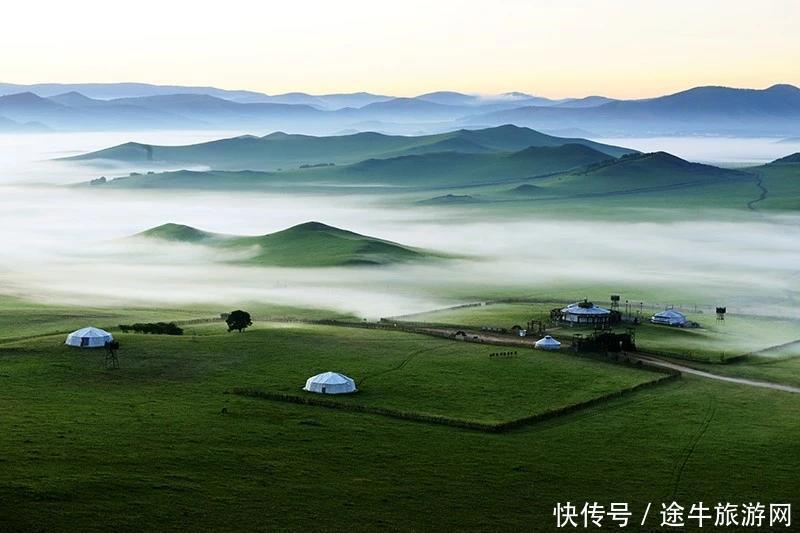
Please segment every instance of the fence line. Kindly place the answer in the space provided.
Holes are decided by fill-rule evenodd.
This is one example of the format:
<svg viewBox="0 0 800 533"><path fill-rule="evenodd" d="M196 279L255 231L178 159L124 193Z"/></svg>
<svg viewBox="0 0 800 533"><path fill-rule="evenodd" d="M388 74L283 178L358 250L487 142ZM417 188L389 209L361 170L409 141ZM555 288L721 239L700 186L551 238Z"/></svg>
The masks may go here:
<svg viewBox="0 0 800 533"><path fill-rule="evenodd" d="M584 401L545 411L529 416L498 423L489 423L409 411L405 411L338 401L330 399L301 396L294 394L266 391L254 388L236 388L232 390L233 394L249 397L306 405L311 405L353 412L365 413L412 421L455 427L492 433L501 433L523 426L545 421L599 405L635 392L676 380L680 377L680 372L671 372L656 379L609 393Z"/></svg>

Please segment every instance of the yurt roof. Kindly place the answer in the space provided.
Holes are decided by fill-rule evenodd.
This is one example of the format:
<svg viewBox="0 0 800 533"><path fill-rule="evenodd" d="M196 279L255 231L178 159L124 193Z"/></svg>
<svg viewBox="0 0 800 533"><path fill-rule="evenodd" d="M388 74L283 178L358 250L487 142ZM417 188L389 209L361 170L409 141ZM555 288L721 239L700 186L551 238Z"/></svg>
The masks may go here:
<svg viewBox="0 0 800 533"><path fill-rule="evenodd" d="M677 318L684 319L686 318L684 314L678 311L670 309L669 310L665 310L655 314L654 316L658 317L669 318Z"/></svg>
<svg viewBox="0 0 800 533"><path fill-rule="evenodd" d="M351 382L353 380L341 374L334 372L326 372L314 376L310 378L313 382L318 383L322 383L334 385L335 384L342 384Z"/></svg>
<svg viewBox="0 0 800 533"><path fill-rule="evenodd" d="M598 306L594 304L591 304L591 307L586 307L582 306L578 303L573 303L562 309L561 311L565 313L580 315L605 315L610 314L609 310Z"/></svg>
<svg viewBox="0 0 800 533"><path fill-rule="evenodd" d="M111 335L110 333L98 328L93 327L89 326L91 327L86 327L73 332L70 335L78 337L106 337Z"/></svg>
<svg viewBox="0 0 800 533"><path fill-rule="evenodd" d="M536 344L562 344L557 340L548 334L541 339L536 342Z"/></svg>

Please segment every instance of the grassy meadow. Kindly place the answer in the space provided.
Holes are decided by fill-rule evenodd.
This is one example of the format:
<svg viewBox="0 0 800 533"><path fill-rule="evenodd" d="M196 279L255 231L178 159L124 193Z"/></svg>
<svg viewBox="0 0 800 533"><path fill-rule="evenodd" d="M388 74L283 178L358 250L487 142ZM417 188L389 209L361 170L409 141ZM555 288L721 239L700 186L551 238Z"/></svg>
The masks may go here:
<svg viewBox="0 0 800 533"><path fill-rule="evenodd" d="M243 375L240 385L275 392L297 394L307 377L332 369L353 377L359 389L358 394L334 397L341 402L488 423L504 422L586 401L603 395L651 381L660 375L625 367L614 367L602 362L555 353L544 353L529 349L517 350L517 356L489 357L490 352L508 351L501 347L448 341L389 331L377 332L371 330L328 327L298 326L282 330L283 345L272 343L274 329L258 329L240 341L242 350L254 344L252 337L259 336L267 345L262 349L269 355L259 360L258 379ZM318 339L313 343L306 343L308 338ZM306 367L299 361L308 361Z"/></svg>
<svg viewBox="0 0 800 533"><path fill-rule="evenodd" d="M686 377L570 415L498 435L365 414L242 397L225 392L241 385L297 391L307 375L333 367L361 379L362 391L351 397L353 401L491 418L525 412L651 377L649 372L564 355L530 352L505 360L488 359L489 348L395 332L289 324L262 323L242 334L226 333L222 324L199 326L183 337L121 335L120 369L105 369L101 352L66 348L61 334L0 343L0 393L4 431L0 433L0 530L138 531L143 529L238 530L313 529L450 529L465 530L550 528L556 501L628 501L639 515L647 502L678 501L789 502L797 505L800 427L795 422L800 396Z"/></svg>
<svg viewBox="0 0 800 533"><path fill-rule="evenodd" d="M0 296L0 342L60 333L67 333L88 325L92 325L109 330L115 330L119 324L129 324L137 322L171 321L194 320L200 318L213 318L230 309L198 304L181 309L166 307L139 308L115 307L83 307L72 305L54 305L34 302L12 297ZM248 307L258 318L320 319L333 318L353 318L346 314L322 310L313 310L280 305L251 303ZM187 333L192 333L199 328L187 326Z"/></svg>

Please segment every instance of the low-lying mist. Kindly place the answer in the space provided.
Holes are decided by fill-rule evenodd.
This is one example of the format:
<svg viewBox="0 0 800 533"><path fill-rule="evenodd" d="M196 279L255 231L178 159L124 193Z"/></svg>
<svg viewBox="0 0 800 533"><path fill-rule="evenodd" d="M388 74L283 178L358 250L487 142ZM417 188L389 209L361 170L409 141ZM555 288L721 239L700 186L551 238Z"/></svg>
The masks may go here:
<svg viewBox="0 0 800 533"><path fill-rule="evenodd" d="M663 303L713 305L720 302L758 314L799 313L794 307L800 261L800 217L757 217L742 212L742 222L693 220L690 213L672 213L675 222L637 223L588 221L566 216L556 219L531 215L523 219L464 222L465 212L457 208L396 208L374 195L364 197L119 191L14 186L4 187L0 201L0 240L5 248L0 263L3 290L45 301L91 305L198 303L226 306L245 301L259 301L304 307L336 309L367 317L389 316L420 311L495 294L527 296L569 293L570 286L575 286L575 297L607 292L610 287L634 292L630 298L649 299L658 294ZM468 258L382 267L320 268L265 268L235 264L244 256L195 245L126 238L148 228L172 221L219 233L255 235L270 233L312 219L335 226L412 246L446 252Z"/></svg>
<svg viewBox="0 0 800 533"><path fill-rule="evenodd" d="M764 164L792 153L800 151L800 142L782 142L775 138L751 138L700 136L690 137L651 137L639 138L631 137L595 139L601 142L627 147L644 152L664 151L691 161L726 166L742 166Z"/></svg>
<svg viewBox="0 0 800 533"><path fill-rule="evenodd" d="M131 141L149 144L180 145L203 142L252 132L234 131L148 131L136 132L126 131L120 132L49 133L0 134L0 184L19 183L56 183L63 184L87 181L103 175L111 176L125 176L131 172L149 170L140 165L130 166L121 164L101 166L93 166L63 163L54 160L106 148Z"/></svg>
<svg viewBox="0 0 800 533"><path fill-rule="evenodd" d="M569 210L559 215L515 214L482 217L468 207L426 207L397 204L380 195L317 195L167 191L130 191L19 184L74 181L62 164L47 170L23 165L25 158L40 157L47 149L27 147L15 159L12 147L0 144L0 195L0 292L51 302L91 305L160 305L201 303L226 307L247 301L339 310L370 318L417 312L462 302L504 296L574 299L585 297L600 298L621 290L627 298L663 304L727 305L731 311L800 317L797 301L800 276L800 216L729 212L715 219L689 210L653 213L652 222L629 222L621 208L613 221L584 220ZM193 245L131 240L126 237L170 221L221 233L259 236L312 220L407 245L451 253L464 259L379 267L325 268L265 268L235 264L240 257ZM52 158L81 149L98 149L101 139L91 136L69 144L67 136L50 145ZM176 144L200 133L146 140ZM16 177L8 162L33 173ZM105 138L104 145L124 140Z"/></svg>

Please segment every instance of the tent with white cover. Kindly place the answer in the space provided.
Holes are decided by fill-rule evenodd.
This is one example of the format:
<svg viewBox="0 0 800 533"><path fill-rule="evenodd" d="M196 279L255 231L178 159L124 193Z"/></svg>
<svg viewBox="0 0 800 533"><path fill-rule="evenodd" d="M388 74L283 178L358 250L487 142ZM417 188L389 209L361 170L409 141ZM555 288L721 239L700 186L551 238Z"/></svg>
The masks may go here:
<svg viewBox="0 0 800 533"><path fill-rule="evenodd" d="M104 347L107 342L112 342L113 336L109 333L101 329L93 327L85 327L69 334L66 339L65 344L71 346L85 348L93 348Z"/></svg>
<svg viewBox="0 0 800 533"><path fill-rule="evenodd" d="M670 309L654 314L651 318L651 323L656 324L676 326L682 326L687 323L687 319L685 315L672 309Z"/></svg>
<svg viewBox="0 0 800 533"><path fill-rule="evenodd" d="M535 344L535 348L545 350L557 350L561 348L561 343L550 335L546 335L546 336L539 340Z"/></svg>
<svg viewBox="0 0 800 533"><path fill-rule="evenodd" d="M610 323L611 317L611 311L607 309L600 307L585 299L584 301L571 304L560 310L562 321L567 322L570 326L577 325L605 325Z"/></svg>
<svg viewBox="0 0 800 533"><path fill-rule="evenodd" d="M334 372L327 372L310 377L302 390L324 394L344 394L358 391L357 390L354 380L342 374Z"/></svg>

